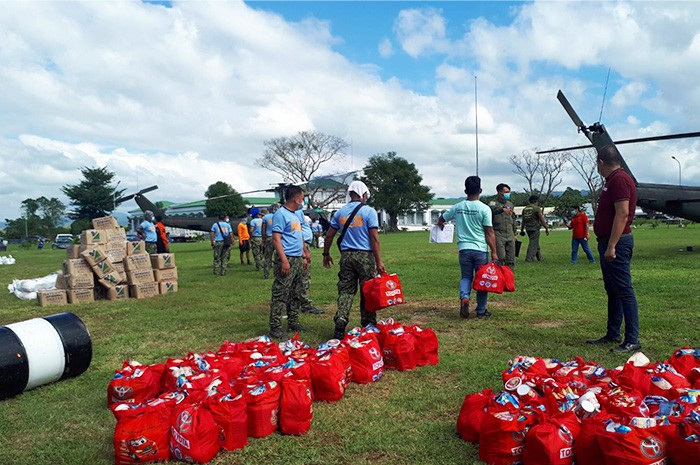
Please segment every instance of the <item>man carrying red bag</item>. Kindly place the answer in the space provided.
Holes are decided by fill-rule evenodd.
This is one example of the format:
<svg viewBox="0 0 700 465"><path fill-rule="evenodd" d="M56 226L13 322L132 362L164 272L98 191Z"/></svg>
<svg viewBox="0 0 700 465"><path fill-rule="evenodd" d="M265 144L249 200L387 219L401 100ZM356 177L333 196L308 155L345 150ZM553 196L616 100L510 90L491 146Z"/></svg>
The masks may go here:
<svg viewBox="0 0 700 465"><path fill-rule="evenodd" d="M337 231L341 231L338 243L341 255L338 288L338 309L334 318L335 322L334 339L344 339L345 329L349 321L353 298L362 282L375 277L377 273L384 274L386 270L381 259L378 230L379 225L377 211L365 203L370 196L368 187L361 181L353 181L348 188L349 202L334 214L324 241L323 259L324 267L330 268L333 262L329 252ZM376 324L376 313L365 311L364 300L361 295L360 307L362 327L370 323Z"/></svg>
<svg viewBox="0 0 700 465"><path fill-rule="evenodd" d="M481 179L477 176L471 176L465 179L465 191L467 199L455 205L449 210L442 214L438 220L438 227L442 230L446 221L455 220L461 277L459 286L460 292L460 315L463 319L469 317L470 294L475 273L480 267L488 263L488 252L490 247L492 261L498 260L495 236L492 224L492 217L490 208L479 200L481 189ZM477 300L476 311L477 318L487 318L491 316L491 312L486 309L488 293L484 291L477 291L476 296Z"/></svg>

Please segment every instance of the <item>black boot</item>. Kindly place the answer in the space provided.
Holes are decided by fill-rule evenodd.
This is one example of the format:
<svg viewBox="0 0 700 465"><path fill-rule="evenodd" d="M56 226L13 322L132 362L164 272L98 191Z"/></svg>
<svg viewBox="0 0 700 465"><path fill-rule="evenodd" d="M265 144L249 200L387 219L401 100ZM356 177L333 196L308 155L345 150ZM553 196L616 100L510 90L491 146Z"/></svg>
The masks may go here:
<svg viewBox="0 0 700 465"><path fill-rule="evenodd" d="M336 323L334 335L334 339L343 340L345 336L345 331L346 325L347 324L340 321L336 322Z"/></svg>

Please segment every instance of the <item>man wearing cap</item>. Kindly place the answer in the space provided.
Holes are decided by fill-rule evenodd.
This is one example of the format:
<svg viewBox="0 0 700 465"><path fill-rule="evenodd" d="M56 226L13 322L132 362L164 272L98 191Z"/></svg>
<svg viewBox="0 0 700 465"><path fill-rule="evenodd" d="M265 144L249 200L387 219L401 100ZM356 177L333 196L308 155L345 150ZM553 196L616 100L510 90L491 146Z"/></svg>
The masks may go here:
<svg viewBox="0 0 700 465"><path fill-rule="evenodd" d="M517 230L515 219L514 206L510 200L510 188L507 184L501 183L496 186L497 192L497 198L489 203L492 213L493 228L496 239L498 258L506 265L513 269L515 265L515 245Z"/></svg>
<svg viewBox="0 0 700 465"><path fill-rule="evenodd" d="M594 257L589 247L588 243L590 235L589 232L589 219L580 206L574 206L574 215L567 227L572 231L571 254L571 263L576 265L577 261L579 244L584 251L588 259L589 263L595 263Z"/></svg>
<svg viewBox="0 0 700 465"><path fill-rule="evenodd" d="M529 205L524 208L522 213L521 236L526 232L529 240L526 257L526 262L541 261L542 259L539 242L540 236L540 228L544 227L547 236L549 233L549 229L544 217L542 210L538 204L539 196L532 194L529 198Z"/></svg>
<svg viewBox="0 0 700 465"><path fill-rule="evenodd" d="M334 214L324 240L323 259L325 268L330 268L333 262L329 252L336 234L340 229L340 256L338 290L338 308L334 318L335 324L334 339L344 339L345 329L349 321L353 298L364 281L374 278L379 273L387 273L381 258L378 230L379 224L376 210L365 204L371 193L362 181L353 181L348 188L347 203ZM376 313L365 311L364 300L361 293L360 303L361 325L365 326L370 323L376 324Z"/></svg>
<svg viewBox="0 0 700 465"><path fill-rule="evenodd" d="M465 319L469 317L469 305L473 279L479 267L488 264L488 252L490 247L492 260L498 260L496 241L492 223L492 215L488 206L479 200L481 192L481 179L477 176L471 176L465 179L465 191L467 199L455 205L438 218L438 227L442 230L446 221L454 220L457 237L461 278L459 286L460 296L460 316ZM476 313L477 318L487 318L491 316L491 312L486 309L488 293L484 291L476 291L477 300Z"/></svg>
<svg viewBox="0 0 700 465"><path fill-rule="evenodd" d="M608 299L607 310L607 331L603 337L586 341L590 344L620 343L610 352L635 352L642 348L638 338L639 332L638 305L632 282L630 268L634 244L631 228L637 201L637 191L633 178L621 167L622 159L615 146L611 145L597 149L597 170L605 179L594 221L594 232L597 238L600 263L604 284ZM623 318L625 323L624 341L619 337Z"/></svg>
<svg viewBox="0 0 700 465"><path fill-rule="evenodd" d="M304 200L304 192L300 186L289 186L285 193L285 204L273 215L272 234L272 240L276 254L274 262L274 280L272 288L269 325L270 329L270 337L276 339L283 339L288 337L282 328L282 312L286 310L287 316L287 329L291 331L300 332L304 330L299 321L300 306L303 292L302 285L302 274L304 269L308 267L311 260L311 256L307 245L304 240L303 229L304 218L301 210Z"/></svg>
<svg viewBox="0 0 700 465"><path fill-rule="evenodd" d="M262 231L261 237L262 241L263 257L262 267L264 279L268 279L270 271L273 265L273 261L274 247L272 241L272 227L273 217L279 206L279 204L272 204L270 207L269 212L263 216Z"/></svg>
<svg viewBox="0 0 700 465"><path fill-rule="evenodd" d="M225 275L230 255L230 249L233 242L232 229L227 220L226 222L227 215L218 215L218 221L213 224L210 231L210 240L213 253L213 274L222 276Z"/></svg>
<svg viewBox="0 0 700 465"><path fill-rule="evenodd" d="M249 226L250 242L254 258L256 270L260 270L262 267L263 258L262 241L262 228L263 222L262 218L263 214L267 210L262 210L262 212L256 212Z"/></svg>
<svg viewBox="0 0 700 465"><path fill-rule="evenodd" d="M150 254L157 254L157 238L156 227L154 221L154 216L153 212L149 210L144 210L144 221L140 223L139 227L137 228L137 232L144 238L146 251Z"/></svg>

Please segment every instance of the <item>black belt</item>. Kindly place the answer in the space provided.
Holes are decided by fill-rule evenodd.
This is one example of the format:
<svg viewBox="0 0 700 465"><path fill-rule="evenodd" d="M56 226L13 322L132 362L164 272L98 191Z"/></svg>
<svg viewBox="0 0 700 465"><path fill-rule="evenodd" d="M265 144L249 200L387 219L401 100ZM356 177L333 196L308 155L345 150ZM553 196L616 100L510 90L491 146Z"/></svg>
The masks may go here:
<svg viewBox="0 0 700 465"><path fill-rule="evenodd" d="M608 241L610 238L610 236L605 236L607 237L597 237L597 242L599 242ZM631 236L632 236L632 233L625 233L620 236L620 238Z"/></svg>
<svg viewBox="0 0 700 465"><path fill-rule="evenodd" d="M351 248L345 248L347 249L342 249L341 252L371 252L371 250L367 250Z"/></svg>

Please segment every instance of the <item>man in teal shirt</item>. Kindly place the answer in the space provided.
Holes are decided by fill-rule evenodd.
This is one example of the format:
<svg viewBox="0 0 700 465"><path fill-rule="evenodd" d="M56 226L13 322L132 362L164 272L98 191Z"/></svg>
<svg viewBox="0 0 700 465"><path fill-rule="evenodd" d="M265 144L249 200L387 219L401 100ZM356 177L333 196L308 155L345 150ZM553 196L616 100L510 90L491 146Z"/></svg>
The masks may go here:
<svg viewBox="0 0 700 465"><path fill-rule="evenodd" d="M459 259L461 271L460 290L460 317L469 318L469 311L470 295L474 276L479 267L488 263L488 252L490 247L492 261L498 260L495 235L493 230L491 209L479 199L481 191L481 179L477 176L470 176L465 181L465 191L467 199L455 205L438 219L438 226L442 229L446 221L454 220L459 252ZM488 318L492 314L486 309L488 293L483 291L477 291L476 295L477 299L476 314L477 318Z"/></svg>

